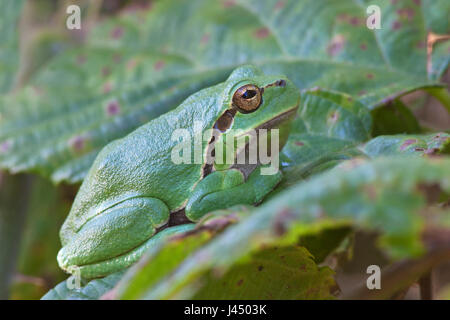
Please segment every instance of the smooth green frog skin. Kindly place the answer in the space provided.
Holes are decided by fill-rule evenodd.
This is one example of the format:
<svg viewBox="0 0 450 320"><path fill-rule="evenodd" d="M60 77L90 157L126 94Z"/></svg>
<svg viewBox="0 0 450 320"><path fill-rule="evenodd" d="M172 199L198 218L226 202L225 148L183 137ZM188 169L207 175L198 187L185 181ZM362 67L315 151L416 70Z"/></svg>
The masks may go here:
<svg viewBox="0 0 450 320"><path fill-rule="evenodd" d="M79 272L83 278L101 277L124 268L137 261L142 254L159 239L167 235L192 228L193 224L180 224L198 221L205 213L239 204L257 204L281 181L281 172L271 175L260 175L261 165L250 167L212 164L207 170L205 164L209 141L202 142L203 163L175 164L171 159L171 150L181 142L172 140L172 130L184 128L194 137L194 122L200 123L202 132L213 128L225 113L235 112L232 122L220 138L225 137L229 129L241 129L245 132L257 128L278 128L280 133L280 149L284 144L289 132L291 121L295 114L300 98L298 89L284 76L265 76L260 69L250 66L244 66L235 70L225 82L193 94L175 109L151 121L123 138L109 143L99 154L82 184L67 218L60 232L63 247L58 254L58 262L62 269L70 273ZM257 109L250 113L238 112L232 96L238 89L249 84L265 89L261 92L262 101Z"/></svg>

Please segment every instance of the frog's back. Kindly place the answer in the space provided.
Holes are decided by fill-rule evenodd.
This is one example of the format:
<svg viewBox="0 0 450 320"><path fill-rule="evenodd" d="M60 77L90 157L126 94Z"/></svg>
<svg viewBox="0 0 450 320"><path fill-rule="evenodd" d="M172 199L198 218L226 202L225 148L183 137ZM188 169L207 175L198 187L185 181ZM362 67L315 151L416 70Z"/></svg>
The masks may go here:
<svg viewBox="0 0 450 320"><path fill-rule="evenodd" d="M178 108L159 117L142 126L123 138L110 143L100 152L83 183L73 205L68 219L77 225L71 228L76 229L103 210L126 199L134 197L154 197L163 201L172 212L183 206L195 184L201 177L203 163L175 164L171 158L172 149L180 142L171 139L175 129L184 129L188 131L192 139L191 150L191 159L194 157L193 148L194 124L197 120L202 132L213 127L217 114L220 114L222 106L222 97L216 93L221 91L219 85L201 91L193 95L183 102Z"/></svg>

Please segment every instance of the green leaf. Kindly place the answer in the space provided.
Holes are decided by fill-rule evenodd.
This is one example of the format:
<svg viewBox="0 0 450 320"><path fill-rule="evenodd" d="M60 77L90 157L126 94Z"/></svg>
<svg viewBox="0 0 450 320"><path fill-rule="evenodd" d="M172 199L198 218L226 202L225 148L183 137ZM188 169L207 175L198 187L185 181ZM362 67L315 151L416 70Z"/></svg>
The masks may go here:
<svg viewBox="0 0 450 320"><path fill-rule="evenodd" d="M261 250L249 257L246 261L235 265L224 275L219 277L211 272L201 280L207 283L194 295L193 299L218 299L259 300L318 299L330 299L334 297L332 293L337 286L333 277L334 271L327 267L317 267L311 254L305 248L298 246L285 246L283 247L273 247Z"/></svg>
<svg viewBox="0 0 450 320"><path fill-rule="evenodd" d="M241 206L235 207L239 213L235 214L234 210L220 210L207 215L199 222L194 230L168 239L164 244L150 248L137 264L130 268L118 286L117 290L122 299L136 299L142 297L148 287L151 286L162 277L169 275L178 265L182 261L192 252L211 240L214 236L222 231L231 224L236 222L239 218L247 214L248 208Z"/></svg>
<svg viewBox="0 0 450 320"><path fill-rule="evenodd" d="M123 277L124 271L122 271L110 275L104 278L100 279L96 279L91 281L80 289L69 289L67 282L74 283L73 276L72 276L67 280L60 283L44 295L40 300L98 300L115 286L118 281Z"/></svg>
<svg viewBox="0 0 450 320"><path fill-rule="evenodd" d="M155 254L148 257L144 257L124 278L122 283L126 285L126 290L121 294L121 299L137 299L144 293L147 288L155 284L159 279L168 275L191 253L207 242L212 238L212 234L208 232L202 232L193 236L185 237L176 241L172 241L162 250Z"/></svg>
<svg viewBox="0 0 450 320"><path fill-rule="evenodd" d="M319 87L344 92L359 100L371 108L384 104L386 100L420 88L436 88L437 80L448 65L448 52L439 49L434 52L435 70L428 78L426 71L426 49L423 45L428 26L438 29L447 28L440 21L450 13L445 0L433 5L433 10L422 10L424 6L411 1L375 1L382 8L382 30L369 30L365 25L366 7L374 1L288 0L259 1L255 0L223 1L194 0L190 1L168 0L154 3L149 9L103 20L89 33L87 43L79 49L71 50L55 59L34 76L29 87L13 96L0 98L0 166L14 172L25 171L39 172L56 182L63 181L76 182L82 179L99 150L110 141L123 136L144 123L173 108L186 97L201 88L223 80L233 67L246 63L258 64L268 73L283 73L292 79L300 89Z"/></svg>
<svg viewBox="0 0 450 320"><path fill-rule="evenodd" d="M22 0L17 0L15 1L2 1L0 4L0 28L1 32L0 39L0 94L9 91L14 83L16 73L19 60L18 47L19 46L18 39L18 22L24 1Z"/></svg>
<svg viewBox="0 0 450 320"><path fill-rule="evenodd" d="M422 0L422 9L425 22L427 30L431 31L438 34L446 34L450 33L450 22L447 14L450 10L450 3L445 0Z"/></svg>
<svg viewBox="0 0 450 320"><path fill-rule="evenodd" d="M352 229L348 226L340 226L336 224L329 227L330 228L321 227L320 231L316 233L304 235L299 238L299 244L306 248L312 255L316 263L321 263L332 253L341 246L345 239L347 239Z"/></svg>
<svg viewBox="0 0 450 320"><path fill-rule="evenodd" d="M368 139L371 128L371 116L368 108L348 95L341 93L317 89L313 91L303 93L297 116L292 125L292 130L287 143L283 149L280 158L285 174L283 183L280 188L281 189L296 182L300 179L329 168L342 161L363 154L355 147Z"/></svg>
<svg viewBox="0 0 450 320"><path fill-rule="evenodd" d="M394 257L413 257L423 253L423 245L419 236L429 222L420 213L427 206L424 196L428 185L439 186L444 193L450 195L450 158L435 159L411 157L406 164L403 157L381 158L371 161L353 159L329 171L314 177L306 182L300 183L286 190L254 210L250 215L238 224L229 227L223 232L186 258L166 277L162 277L157 281L153 279L145 294L138 295L150 299L185 298L192 297L199 289L202 276L211 271L225 272L241 259L262 246L277 243L288 245L296 242L299 236L315 233L331 225L352 226L381 233L380 244ZM146 272L152 268L151 260ZM157 272L157 265L152 272Z"/></svg>
<svg viewBox="0 0 450 320"><path fill-rule="evenodd" d="M442 132L441 133L437 133L425 135L404 135L382 136L377 137L371 140L364 145L363 150L365 153L371 157L375 157L385 155L397 155L401 154L414 155L420 156L421 155L450 154L450 134Z"/></svg>
<svg viewBox="0 0 450 320"><path fill-rule="evenodd" d="M373 120L372 136L402 134L407 134L420 133L421 129L417 120L413 114L400 100L397 99L379 108L373 109L371 112Z"/></svg>

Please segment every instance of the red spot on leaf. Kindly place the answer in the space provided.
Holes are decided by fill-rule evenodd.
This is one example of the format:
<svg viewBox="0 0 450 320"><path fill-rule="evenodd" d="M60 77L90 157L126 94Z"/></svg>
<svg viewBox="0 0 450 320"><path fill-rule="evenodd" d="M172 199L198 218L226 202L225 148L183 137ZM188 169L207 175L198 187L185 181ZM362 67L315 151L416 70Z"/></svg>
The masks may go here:
<svg viewBox="0 0 450 320"><path fill-rule="evenodd" d="M366 194L371 201L375 200L377 196L377 193L375 187L372 185L368 185L363 188L363 189Z"/></svg>
<svg viewBox="0 0 450 320"><path fill-rule="evenodd" d="M209 42L210 38L210 34L206 33L208 34L204 34L202 37L200 42L203 44L205 44Z"/></svg>
<svg viewBox="0 0 450 320"><path fill-rule="evenodd" d="M304 143L300 141L296 141L295 144L297 146L304 146Z"/></svg>
<svg viewBox="0 0 450 320"><path fill-rule="evenodd" d="M237 286L241 286L243 284L244 280L242 279L241 279L237 282Z"/></svg>
<svg viewBox="0 0 450 320"><path fill-rule="evenodd" d="M331 56L335 56L343 49L345 42L345 37L339 34L333 37L327 49L327 53Z"/></svg>
<svg viewBox="0 0 450 320"><path fill-rule="evenodd" d="M103 67L101 72L103 73L101 74L105 77L107 77L109 74L110 76L111 70L109 67Z"/></svg>
<svg viewBox="0 0 450 320"><path fill-rule="evenodd" d="M351 17L349 21L350 24L354 26L360 26L358 25L362 24L361 18L360 20L358 17Z"/></svg>
<svg viewBox="0 0 450 320"><path fill-rule="evenodd" d="M0 151L1 153L5 153L10 150L11 145L9 141L5 141L1 144L0 145Z"/></svg>
<svg viewBox="0 0 450 320"><path fill-rule="evenodd" d="M363 44L360 44L360 49L365 51L366 49L367 51L367 45L365 43L361 43Z"/></svg>
<svg viewBox="0 0 450 320"><path fill-rule="evenodd" d="M413 3L417 5L417 6L421 6L421 0L413 0Z"/></svg>
<svg viewBox="0 0 450 320"><path fill-rule="evenodd" d="M119 113L120 111L120 106L117 100L112 100L107 104L106 109L107 114L111 116L111 115L115 115Z"/></svg>
<svg viewBox="0 0 450 320"><path fill-rule="evenodd" d="M76 136L69 140L69 144L74 151L79 152L83 150L85 146L85 140L83 137L79 136Z"/></svg>
<svg viewBox="0 0 450 320"><path fill-rule="evenodd" d="M397 30L401 28L402 26L401 22L400 22L396 20L396 22L395 20L392 24L392 30Z"/></svg>
<svg viewBox="0 0 450 320"><path fill-rule="evenodd" d="M406 139L400 147L400 150L404 150L405 149L410 145L415 143L418 141L415 139L407 139L407 141Z"/></svg>
<svg viewBox="0 0 450 320"><path fill-rule="evenodd" d="M346 13L342 13L337 16L337 21L341 23L347 23L353 26L359 26L363 24L364 20L364 19L361 18L356 16L350 16L350 15Z"/></svg>
<svg viewBox="0 0 450 320"><path fill-rule="evenodd" d="M106 82L103 86L103 93L105 93L105 94L110 92L112 88L112 86L111 82Z"/></svg>
<svg viewBox="0 0 450 320"><path fill-rule="evenodd" d="M157 61L156 61L154 65L154 69L157 71L161 70L165 65L165 62L163 60L159 60Z"/></svg>
<svg viewBox="0 0 450 320"><path fill-rule="evenodd" d="M264 27L257 29L254 33L255 37L259 39L262 39L268 37L270 33L269 29L265 27Z"/></svg>
<svg viewBox="0 0 450 320"><path fill-rule="evenodd" d="M285 2L280 0L280 1L277 2L275 6L276 11L277 10L281 9L285 6Z"/></svg>
<svg viewBox="0 0 450 320"><path fill-rule="evenodd" d="M422 40L423 41L419 41L416 45L417 48L422 49L426 48L426 41Z"/></svg>
<svg viewBox="0 0 450 320"><path fill-rule="evenodd" d="M349 19L349 15L346 13L342 13L337 16L337 21L340 22L347 22Z"/></svg>
<svg viewBox="0 0 450 320"><path fill-rule="evenodd" d="M409 21L412 21L413 17L414 17L415 13L414 9L410 8L401 8L396 11L397 15L401 18L399 19L405 19Z"/></svg>
<svg viewBox="0 0 450 320"><path fill-rule="evenodd" d="M122 37L124 33L124 31L122 27L115 27L111 32L110 34L113 39L118 39Z"/></svg>
<svg viewBox="0 0 450 320"><path fill-rule="evenodd" d="M223 7L225 8L229 8L235 5L236 5L236 1L234 0L227 0L223 2Z"/></svg>
<svg viewBox="0 0 450 320"><path fill-rule="evenodd" d="M373 79L374 77L374 75L370 73L368 73L367 75L366 73L366 78L369 79Z"/></svg>
<svg viewBox="0 0 450 320"><path fill-rule="evenodd" d="M139 2L130 4L123 10L126 12L132 12L144 10L151 10L153 7L153 1L145 2L141 2L141 1Z"/></svg>

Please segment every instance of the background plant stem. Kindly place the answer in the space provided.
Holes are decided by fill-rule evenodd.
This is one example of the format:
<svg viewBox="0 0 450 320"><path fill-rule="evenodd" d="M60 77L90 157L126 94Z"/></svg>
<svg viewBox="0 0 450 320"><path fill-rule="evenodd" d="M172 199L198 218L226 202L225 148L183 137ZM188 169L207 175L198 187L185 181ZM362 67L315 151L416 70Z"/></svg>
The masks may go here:
<svg viewBox="0 0 450 320"><path fill-rule="evenodd" d="M9 296L9 289L15 270L25 218L32 179L30 175L10 175L0 171L0 242L2 245L2 250L0 250L0 299L7 299Z"/></svg>

